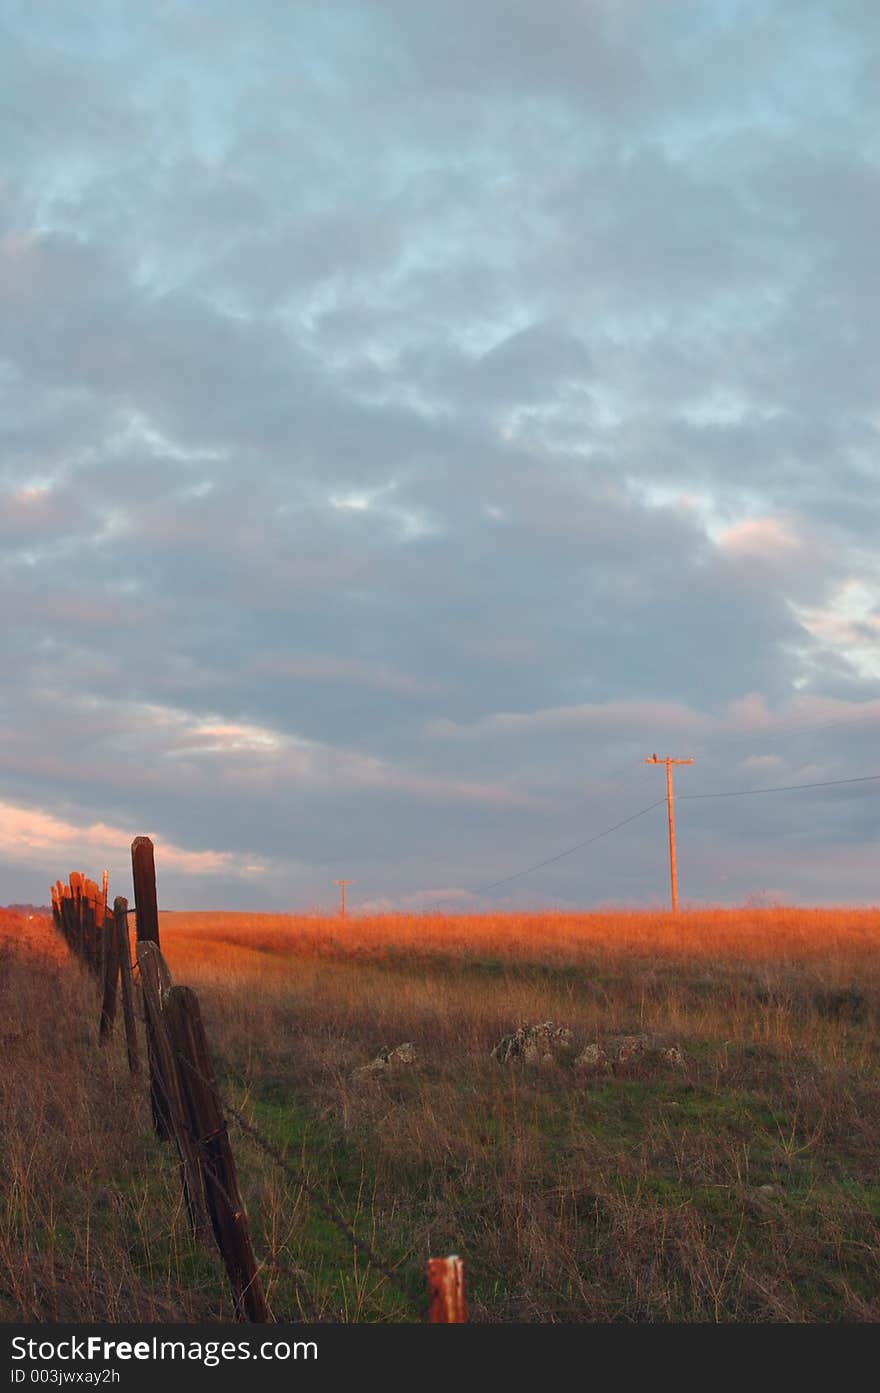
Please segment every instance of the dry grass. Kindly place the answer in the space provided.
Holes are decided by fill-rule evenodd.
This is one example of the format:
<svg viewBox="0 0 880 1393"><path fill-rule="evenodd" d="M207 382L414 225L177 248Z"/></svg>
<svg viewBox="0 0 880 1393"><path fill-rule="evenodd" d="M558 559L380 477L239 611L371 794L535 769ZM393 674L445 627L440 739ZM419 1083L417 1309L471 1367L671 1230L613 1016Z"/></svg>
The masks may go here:
<svg viewBox="0 0 880 1393"><path fill-rule="evenodd" d="M161 942L176 977L198 988L224 1088L357 1222L358 1229L416 1278L426 1255L455 1249L467 1257L474 1318L491 1321L872 1320L880 1319L879 1044L880 910L754 909L645 914L331 918L219 914L164 914ZM151 1137L143 1089L128 1084L120 1042L97 1051L94 988L75 967L15 954L2 970L3 1030L11 1032L14 1066L4 1069L0 1310L7 1319L230 1318L218 1264L193 1250L180 1209L175 1168ZM267 1267L268 1294L279 1316L372 1320L404 1318L380 1280L366 1272L290 1181L240 1136L234 1138L259 1250L301 1270L314 1305L302 1306L291 1282ZM569 1025L579 1044L641 1030L682 1045L688 1062L680 1072L642 1063L587 1079L565 1062L545 1067L496 1064L490 1046L521 1022L549 1019ZM351 1073L386 1044L415 1041L421 1060L415 1068L357 1082Z"/></svg>

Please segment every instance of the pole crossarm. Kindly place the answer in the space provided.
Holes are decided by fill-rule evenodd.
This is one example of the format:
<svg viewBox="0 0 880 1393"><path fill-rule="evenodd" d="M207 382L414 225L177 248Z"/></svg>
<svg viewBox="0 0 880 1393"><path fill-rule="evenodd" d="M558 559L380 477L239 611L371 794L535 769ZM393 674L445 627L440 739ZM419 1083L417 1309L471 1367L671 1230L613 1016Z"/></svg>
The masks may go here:
<svg viewBox="0 0 880 1393"><path fill-rule="evenodd" d="M671 907L673 914L678 911L677 879L674 814L674 801L672 775L672 765L694 764L694 757L660 757L655 753L644 761L649 764L664 764L666 768L667 803L668 817Z"/></svg>

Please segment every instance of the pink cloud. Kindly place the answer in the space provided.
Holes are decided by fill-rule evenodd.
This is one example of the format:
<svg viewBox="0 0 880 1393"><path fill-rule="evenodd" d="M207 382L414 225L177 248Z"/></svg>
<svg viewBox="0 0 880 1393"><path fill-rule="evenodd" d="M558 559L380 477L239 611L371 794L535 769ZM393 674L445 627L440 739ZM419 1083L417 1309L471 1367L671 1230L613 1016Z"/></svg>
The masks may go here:
<svg viewBox="0 0 880 1393"><path fill-rule="evenodd" d="M774 558L781 552L790 552L801 548L805 544L789 520L779 517L765 516L742 521L729 527L718 536L718 545L721 550L735 557L749 557Z"/></svg>
<svg viewBox="0 0 880 1393"><path fill-rule="evenodd" d="M77 861L100 861L119 865L119 851L128 852L134 833L102 822L78 826L45 811L20 807L6 802L0 802L0 853L12 859L24 860L44 866L57 877L64 874ZM157 856L165 866L189 874L212 874L233 869L233 859L230 853L215 851L190 851L153 835Z"/></svg>

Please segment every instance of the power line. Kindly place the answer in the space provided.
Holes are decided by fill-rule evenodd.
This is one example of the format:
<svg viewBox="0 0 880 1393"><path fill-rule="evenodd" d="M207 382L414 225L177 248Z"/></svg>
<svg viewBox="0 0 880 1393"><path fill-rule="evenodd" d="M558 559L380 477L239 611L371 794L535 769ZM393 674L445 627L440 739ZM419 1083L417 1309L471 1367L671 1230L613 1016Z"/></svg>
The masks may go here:
<svg viewBox="0 0 880 1393"><path fill-rule="evenodd" d="M880 774L875 775L854 777L843 779L811 782L793 785L762 788L687 795L679 795L679 801L685 800L706 799L747 796L768 793L860 783L880 780Z"/></svg>
<svg viewBox="0 0 880 1393"><path fill-rule="evenodd" d="M485 893L524 875L553 863L585 847L634 821L668 800L661 798L628 817L585 840L555 855L486 885L474 888L469 893L476 894ZM748 796L787 791L854 784L880 780L880 774L835 780L817 781L800 784L753 789L721 791L713 793L678 795L679 801L686 799L690 800ZM437 901L438 906L443 902Z"/></svg>
<svg viewBox="0 0 880 1393"><path fill-rule="evenodd" d="M642 816L665 802L665 798L661 798L612 826L607 828L582 842L536 864L523 869L490 884L475 888L469 893L478 894L493 889L514 879L550 864L581 849L606 836Z"/></svg>

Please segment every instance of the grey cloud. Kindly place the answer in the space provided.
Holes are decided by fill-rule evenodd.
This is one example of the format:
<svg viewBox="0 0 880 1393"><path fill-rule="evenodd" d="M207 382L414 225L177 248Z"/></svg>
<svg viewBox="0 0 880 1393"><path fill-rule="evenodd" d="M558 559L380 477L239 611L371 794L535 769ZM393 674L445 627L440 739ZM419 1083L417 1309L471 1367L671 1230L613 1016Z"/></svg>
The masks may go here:
<svg viewBox="0 0 880 1393"><path fill-rule="evenodd" d="M207 883L177 867L167 884L180 901L280 904L319 899L339 857L356 866L360 896L416 903L427 885L464 893L617 819L658 791L640 762L654 741L705 742L696 779L797 781L801 745L746 747L745 754L783 753L779 772L727 765L716 713L751 693L786 713L795 695L836 698L855 714L878 693L870 652L880 579L876 562L876 160L870 116L880 27L873 9L850 2L822 15L792 4L497 3L432 10L394 0L309 7L218 4L210 25L190 6L70 9L47 1L7 11L4 56L7 157L0 195L0 573L10 663L4 672L0 798L26 809L54 809L64 768L64 815L72 827L159 828L178 846L267 859L263 877L221 870ZM874 805L815 794L784 806L683 804L693 894L727 899L759 888L770 840L785 893L824 894L804 850L827 838L841 891L869 884L861 863ZM579 857L498 891L499 903L661 898L663 839L645 819L593 861ZM201 720L280 733L287 754L175 745L168 710L194 730ZM870 764L870 736L857 725L812 736L813 763L831 778ZM631 719L612 731L528 721L531 713L632 701ZM8 856L9 899L41 897ZM516 748L493 734L497 713L509 713ZM689 725L663 724L664 703L694 714ZM291 753L300 739L311 753L307 772ZM438 740L449 722L474 738ZM738 869L722 852L736 830Z"/></svg>

